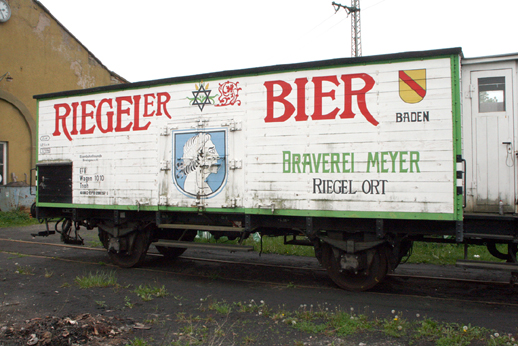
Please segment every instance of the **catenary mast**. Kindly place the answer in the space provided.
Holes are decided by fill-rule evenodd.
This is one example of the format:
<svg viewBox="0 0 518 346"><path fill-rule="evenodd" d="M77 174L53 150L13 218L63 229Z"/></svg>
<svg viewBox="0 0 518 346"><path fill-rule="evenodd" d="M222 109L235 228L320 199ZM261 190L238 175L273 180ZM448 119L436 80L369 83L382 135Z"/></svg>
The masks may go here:
<svg viewBox="0 0 518 346"><path fill-rule="evenodd" d="M360 10L360 0L351 0L351 7L332 2L336 13L340 8L344 8L348 15L351 14L351 56L356 57L362 56L361 39L361 33Z"/></svg>

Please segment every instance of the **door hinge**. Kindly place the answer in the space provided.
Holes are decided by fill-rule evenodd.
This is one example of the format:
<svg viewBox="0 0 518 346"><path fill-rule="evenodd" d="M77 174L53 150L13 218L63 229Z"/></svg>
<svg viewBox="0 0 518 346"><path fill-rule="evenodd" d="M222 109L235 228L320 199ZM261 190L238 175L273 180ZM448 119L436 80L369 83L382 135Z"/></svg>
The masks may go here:
<svg viewBox="0 0 518 346"><path fill-rule="evenodd" d="M241 207L241 198L231 198L228 204L224 204L223 203L222 208L234 208Z"/></svg>
<svg viewBox="0 0 518 346"><path fill-rule="evenodd" d="M171 170L171 161L169 160L162 160L164 161L160 161L160 170L162 171Z"/></svg>
<svg viewBox="0 0 518 346"><path fill-rule="evenodd" d="M242 167L242 161L240 160L229 160L229 169L233 170L237 169L241 169Z"/></svg>
<svg viewBox="0 0 518 346"><path fill-rule="evenodd" d="M170 126L164 126L160 128L160 136L167 136L171 135L171 130L178 129L178 126L174 125L175 126Z"/></svg>
<svg viewBox="0 0 518 346"><path fill-rule="evenodd" d="M473 99L473 96L476 92L476 86L472 84L469 85L468 98Z"/></svg>
<svg viewBox="0 0 518 346"><path fill-rule="evenodd" d="M206 127L207 123L208 125L209 119L200 119L196 122L198 123L194 126L191 127L194 128L202 128Z"/></svg>
<svg viewBox="0 0 518 346"><path fill-rule="evenodd" d="M222 126L227 126L229 127L229 131L233 132L234 131L240 131L242 128L241 122L237 122L233 120L227 123L222 123Z"/></svg>

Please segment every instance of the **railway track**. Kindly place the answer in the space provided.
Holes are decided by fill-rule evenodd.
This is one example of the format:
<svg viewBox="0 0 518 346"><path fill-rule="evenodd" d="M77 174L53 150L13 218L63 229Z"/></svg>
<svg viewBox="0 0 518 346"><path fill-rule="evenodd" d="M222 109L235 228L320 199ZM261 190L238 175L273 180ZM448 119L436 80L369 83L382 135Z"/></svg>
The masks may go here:
<svg viewBox="0 0 518 346"><path fill-rule="evenodd" d="M247 266L286 270L305 271L326 274L325 270L317 266L311 267L283 265L279 264L263 263L252 262L233 260L226 260L210 258L187 256L183 255L180 259L184 260L218 264ZM446 282L485 285L493 285L505 287L510 285L509 281L505 281L485 280L465 278L439 276L392 273L387 275L387 277L409 280L413 279L442 281ZM78 249L88 251L106 252L105 248L70 245L58 243L39 242L23 240L5 239L0 237L0 241L23 244L28 244L63 248ZM164 257L160 254L149 251L147 255L154 257Z"/></svg>
<svg viewBox="0 0 518 346"><path fill-rule="evenodd" d="M323 270L319 268L316 260L311 258L302 260L303 267L292 265L286 255L287 265L263 262L277 260L277 256L256 257L252 254L231 258L231 254L223 254L217 258L202 258L219 254L213 251L201 256L194 252L173 262L166 261L161 255L150 253L142 267L128 270L109 265L104 268L99 262L109 262L105 248L68 245L56 243L59 238L14 240L18 238L13 234L10 239L0 238L0 284L8 294L8 302L21 304L5 306L3 311L20 309L20 320L25 320L29 305L34 310L45 311L45 315L68 316L73 309L78 307L81 313L91 311L99 312L96 300L105 301L114 313L130 313L135 316L145 316L145 306L152 306L152 313L156 313L154 305L140 303L133 309L124 309L124 296L134 297L133 290L141 284L164 285L170 293L170 299L156 300L156 306L160 305L165 314L174 314L180 309L195 313L201 298L212 297L221 301L234 302L252 298L263 299L272 307L284 304L295 309L302 304L349 309L354 306L356 312L384 318L393 308L409 319L418 314L439 320L458 321L484 326L484 316L492 316L489 320L503 330L513 331L513 312L518 311L518 300L503 299L496 302L491 296L501 296L493 283L466 283L440 278L423 279L416 275L395 275L372 290L360 293L346 292L336 287ZM74 278L99 271L114 273L123 290L101 289L81 290L74 283ZM460 288L455 291L470 292L464 287L481 286L490 286L489 295L475 299L466 298L463 292L440 296L432 292L436 287L443 291L451 291L452 286ZM22 276L13 273L16 261L22 266L31 265L35 271L35 276ZM57 299L59 312L43 307L50 299ZM415 286L430 286L433 290L425 292L415 290ZM42 278L47 271L53 273L51 278ZM244 271L253 273L249 277L240 276ZM212 274L227 273L223 278ZM502 322L495 322L497 311L499 318ZM252 257L263 263L253 263ZM268 279L277 274L283 279L276 278ZM265 273L261 278L255 273ZM28 257L16 256L17 252ZM498 288L510 286L498 284ZM408 288L407 283L416 282ZM7 250L14 255L6 255ZM313 281L306 278L317 277ZM158 327L152 326L155 333ZM308 266L312 261L315 266ZM66 289L64 283L70 284ZM293 286L288 285L293 280Z"/></svg>

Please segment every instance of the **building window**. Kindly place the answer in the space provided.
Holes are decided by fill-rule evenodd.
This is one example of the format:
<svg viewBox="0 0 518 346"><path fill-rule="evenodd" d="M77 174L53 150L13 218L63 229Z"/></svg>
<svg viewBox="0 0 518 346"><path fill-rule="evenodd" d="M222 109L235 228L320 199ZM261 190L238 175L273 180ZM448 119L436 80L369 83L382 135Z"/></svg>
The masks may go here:
<svg viewBox="0 0 518 346"><path fill-rule="evenodd" d="M5 185L7 182L6 176L7 174L7 143L5 142L0 142L0 185Z"/></svg>
<svg viewBox="0 0 518 346"><path fill-rule="evenodd" d="M505 103L505 77L490 77L486 78L478 78L479 98L479 113L494 112L502 112L506 110Z"/></svg>

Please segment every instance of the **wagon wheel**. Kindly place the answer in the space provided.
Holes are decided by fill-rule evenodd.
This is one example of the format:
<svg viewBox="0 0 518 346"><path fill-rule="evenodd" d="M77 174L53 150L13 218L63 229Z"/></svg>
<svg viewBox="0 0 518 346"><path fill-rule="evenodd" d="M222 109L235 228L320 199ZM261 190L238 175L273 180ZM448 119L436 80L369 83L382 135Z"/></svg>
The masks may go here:
<svg viewBox="0 0 518 346"><path fill-rule="evenodd" d="M334 247L324 242L323 247L323 265L327 271L331 279L341 288L352 291L365 291L375 286L385 278L388 270L387 258L385 252L382 247L373 248L353 255L347 255L344 251ZM359 259L360 264L356 271L347 267L344 263L348 260L346 256L353 256Z"/></svg>
<svg viewBox="0 0 518 346"><path fill-rule="evenodd" d="M518 245L513 243L512 244L508 244L508 253L503 253L498 250L496 246L496 243L492 242L486 244L486 246L491 255L499 259L505 260L508 262L516 262L516 255L518 251Z"/></svg>
<svg viewBox="0 0 518 346"><path fill-rule="evenodd" d="M182 255L188 248L171 247L161 246L155 246L156 248L165 258L170 260L175 259ZM181 238L182 241L191 242L195 239L197 232L186 232L182 238L182 234L176 234L172 236L167 237L167 239L174 240L178 240Z"/></svg>
<svg viewBox="0 0 518 346"><path fill-rule="evenodd" d="M128 249L118 252L109 251L109 257L113 263L120 267L128 268L138 266L144 261L149 246L149 242L148 238L144 232L136 232L125 237L128 242Z"/></svg>

